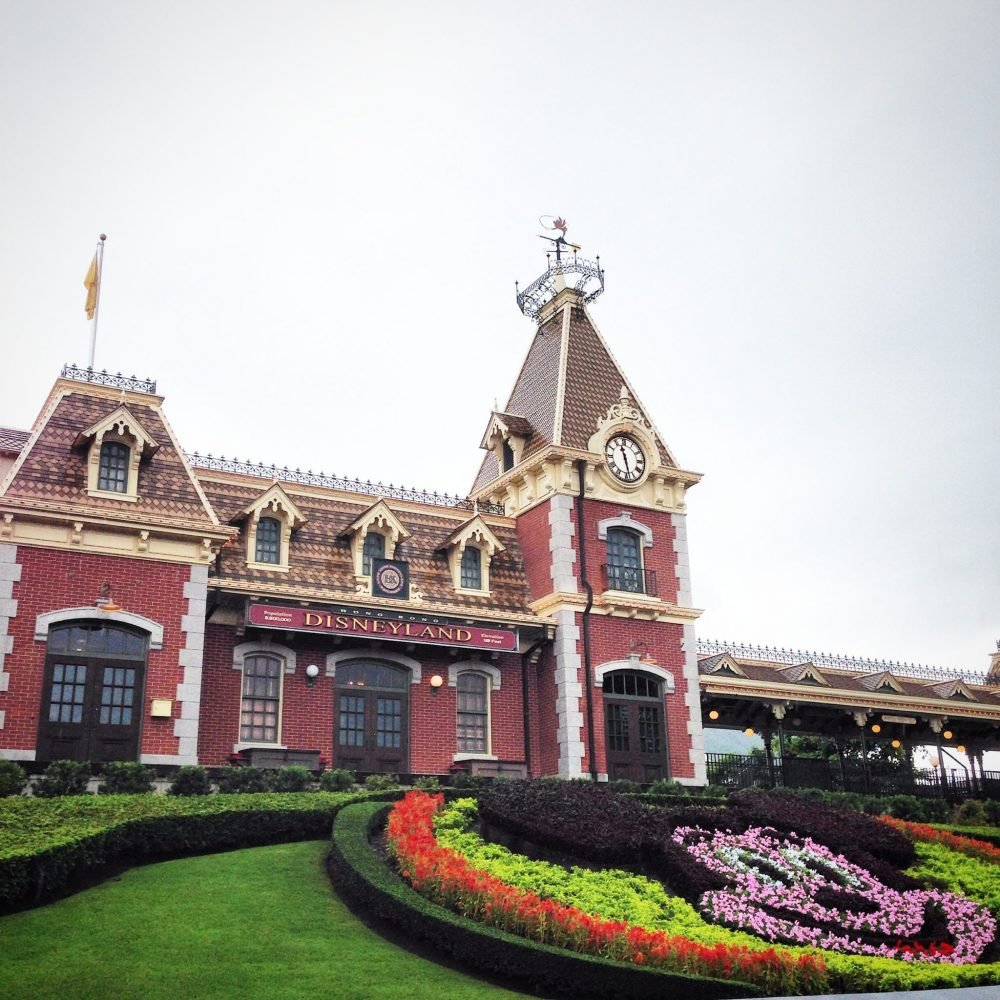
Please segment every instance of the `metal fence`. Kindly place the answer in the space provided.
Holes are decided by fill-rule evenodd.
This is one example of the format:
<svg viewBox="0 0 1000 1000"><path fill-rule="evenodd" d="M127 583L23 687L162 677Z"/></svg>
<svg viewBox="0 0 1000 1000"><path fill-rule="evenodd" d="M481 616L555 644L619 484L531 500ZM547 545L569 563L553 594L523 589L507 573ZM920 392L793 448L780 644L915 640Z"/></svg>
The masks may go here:
<svg viewBox="0 0 1000 1000"><path fill-rule="evenodd" d="M708 753L706 759L709 784L731 789L784 787L791 788L814 788L835 791L844 791L881 796L908 795L943 798L957 800L967 798L1000 798L1000 772L986 771L982 776L947 770L943 776L937 769L917 769L880 763L846 759L840 760L774 757Z"/></svg>

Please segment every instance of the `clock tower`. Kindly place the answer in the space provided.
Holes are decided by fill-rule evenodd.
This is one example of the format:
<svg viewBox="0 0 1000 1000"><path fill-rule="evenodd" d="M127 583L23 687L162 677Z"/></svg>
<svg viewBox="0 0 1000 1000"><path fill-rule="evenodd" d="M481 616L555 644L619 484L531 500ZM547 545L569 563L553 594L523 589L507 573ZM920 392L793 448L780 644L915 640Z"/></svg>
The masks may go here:
<svg viewBox="0 0 1000 1000"><path fill-rule="evenodd" d="M706 783L694 629L700 611L692 606L686 534L686 492L701 476L681 468L607 346L587 307L605 288L601 263L583 260L565 237L565 224L559 219L546 271L517 296L522 312L536 323L535 334L506 405L492 412L480 445L486 452L471 497L501 503L517 525L534 612L553 620L556 640L533 664L527 665L528 722L533 774L647 782L666 777L690 784Z"/></svg>

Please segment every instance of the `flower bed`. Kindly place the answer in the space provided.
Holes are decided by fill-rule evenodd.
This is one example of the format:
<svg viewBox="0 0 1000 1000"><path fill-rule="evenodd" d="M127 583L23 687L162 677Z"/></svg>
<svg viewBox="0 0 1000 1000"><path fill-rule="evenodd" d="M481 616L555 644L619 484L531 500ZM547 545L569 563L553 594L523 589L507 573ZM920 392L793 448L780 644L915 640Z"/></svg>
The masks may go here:
<svg viewBox="0 0 1000 1000"><path fill-rule="evenodd" d="M390 813L386 840L404 878L421 893L469 917L493 926L567 949L688 974L735 978L751 982L768 993L799 991L805 984L816 988L825 981L822 962L811 955L798 955L772 948L761 951L725 945L706 946L690 940L619 921L611 921L516 888L468 864L464 858L437 843L432 821L444 798L411 791Z"/></svg>
<svg viewBox="0 0 1000 1000"><path fill-rule="evenodd" d="M906 836L913 841L941 844L953 851L995 864L1000 864L1000 848L985 842L932 827L928 824L910 822L889 816L881 816L882 822Z"/></svg>

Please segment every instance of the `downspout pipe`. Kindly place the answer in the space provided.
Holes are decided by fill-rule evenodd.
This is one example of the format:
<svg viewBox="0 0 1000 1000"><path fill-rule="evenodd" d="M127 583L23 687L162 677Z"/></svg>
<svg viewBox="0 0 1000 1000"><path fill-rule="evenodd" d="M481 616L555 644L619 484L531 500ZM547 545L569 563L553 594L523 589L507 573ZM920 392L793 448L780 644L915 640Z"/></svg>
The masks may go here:
<svg viewBox="0 0 1000 1000"><path fill-rule="evenodd" d="M577 499L577 528L579 544L580 566L580 579L588 597L582 616L584 683L588 744L589 770L591 780L596 783L598 779L596 759L592 685L592 669L590 639L590 617L593 605L593 589L587 575L586 542L586 533L584 525L584 502L587 466L586 460L581 459L576 462L579 484Z"/></svg>
<svg viewBox="0 0 1000 1000"><path fill-rule="evenodd" d="M531 742L530 727L530 717L528 699L528 685L527 672L532 658L549 640L543 637L532 644L521 656L521 677L525 758L526 774L528 778L532 777Z"/></svg>

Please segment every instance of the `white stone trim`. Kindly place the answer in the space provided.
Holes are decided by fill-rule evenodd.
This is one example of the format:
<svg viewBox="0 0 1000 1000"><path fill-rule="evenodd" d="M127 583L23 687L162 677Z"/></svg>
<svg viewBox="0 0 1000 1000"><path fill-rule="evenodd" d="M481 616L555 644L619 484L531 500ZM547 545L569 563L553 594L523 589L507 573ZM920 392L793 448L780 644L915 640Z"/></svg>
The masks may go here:
<svg viewBox="0 0 1000 1000"><path fill-rule="evenodd" d="M678 580L677 599L675 603L679 606L686 607L693 607L693 602L686 522L686 514L671 513L671 520L674 530L675 573Z"/></svg>
<svg viewBox="0 0 1000 1000"><path fill-rule="evenodd" d="M688 711L687 729L689 740L689 757L694 769L694 779L676 779L695 785L703 786L708 784L705 751L705 742L701 711L699 677L694 624L688 623L683 626L682 648L684 653L684 668L683 673L686 686L684 701Z"/></svg>
<svg viewBox="0 0 1000 1000"><path fill-rule="evenodd" d="M477 660L468 660L450 664L448 668L448 686L456 687L459 674L467 672L476 672L488 675L491 681L491 691L501 689L501 671L493 665Z"/></svg>
<svg viewBox="0 0 1000 1000"><path fill-rule="evenodd" d="M105 622L110 621L138 628L149 633L149 649L153 651L162 649L163 641L163 625L149 618L126 611L104 611L94 606L66 608L40 614L36 617L34 639L43 642L47 641L49 629L54 625L65 621L84 620ZM202 569L207 576L207 567L196 567Z"/></svg>
<svg viewBox="0 0 1000 1000"><path fill-rule="evenodd" d="M147 765L162 765L173 766L186 765L194 763L184 755L152 754L141 754L139 758L139 763Z"/></svg>
<svg viewBox="0 0 1000 1000"><path fill-rule="evenodd" d="M232 668L242 671L244 667L244 658L249 655L261 653L268 653L280 658L284 661L284 674L294 674L296 669L296 652L292 649L274 642L268 638L247 642L237 645L234 649Z"/></svg>
<svg viewBox="0 0 1000 1000"><path fill-rule="evenodd" d="M407 668L411 674L411 686L421 683L422 668L419 661L400 653L377 651L367 647L361 647L331 653L326 656L325 669L325 676L335 678L337 665L344 660L362 659L379 660L395 664Z"/></svg>
<svg viewBox="0 0 1000 1000"><path fill-rule="evenodd" d="M0 612L0 693L6 692L9 688L10 674L4 670L6 656L12 654L14 638L9 632L9 620L17 616L17 601L13 599L13 585L21 579L22 567L17 562L17 546L9 543L0 543L0 604L2 608ZM0 711L0 730L4 727L3 713Z"/></svg>
<svg viewBox="0 0 1000 1000"><path fill-rule="evenodd" d="M36 760L36 750L27 750L8 748L6 749L0 749L0 759L4 759L16 761L23 761L28 762Z"/></svg>
<svg viewBox="0 0 1000 1000"><path fill-rule="evenodd" d="M675 690L675 679L672 673L660 666L641 662L637 653L632 655L627 659L607 662L597 667L594 672L594 687L602 687L605 675L611 672L621 670L631 670L647 673L655 676L664 682L664 694L672 694Z"/></svg>
<svg viewBox="0 0 1000 1000"><path fill-rule="evenodd" d="M549 507L548 520L550 531L549 549L551 556L550 573L553 583L553 592L578 593L576 566L577 555L572 542L575 531L572 515L574 498L568 495L558 494L553 496Z"/></svg>
<svg viewBox="0 0 1000 1000"><path fill-rule="evenodd" d="M186 612L181 618L181 629L184 640L178 659L178 665L184 668L181 682L177 685L176 698L180 713L174 722L174 735L178 740L178 755L149 755L149 763L198 764L198 733L200 714L205 631L206 625L208 567L204 565L191 566L189 578L183 585L183 595L187 602ZM163 761L151 758L166 757Z"/></svg>
<svg viewBox="0 0 1000 1000"><path fill-rule="evenodd" d="M576 647L581 633L573 611L561 611L556 614L555 669L558 758L558 772L560 777L571 779L583 776L584 744L582 738L584 719L580 704L583 693L583 686L581 682L582 660Z"/></svg>
<svg viewBox="0 0 1000 1000"><path fill-rule="evenodd" d="M634 520L630 512L623 511L616 517L604 519L598 522L598 539L607 541L607 533L610 528L623 528L640 534L643 538L643 548L651 548L653 544L653 530L644 523Z"/></svg>

